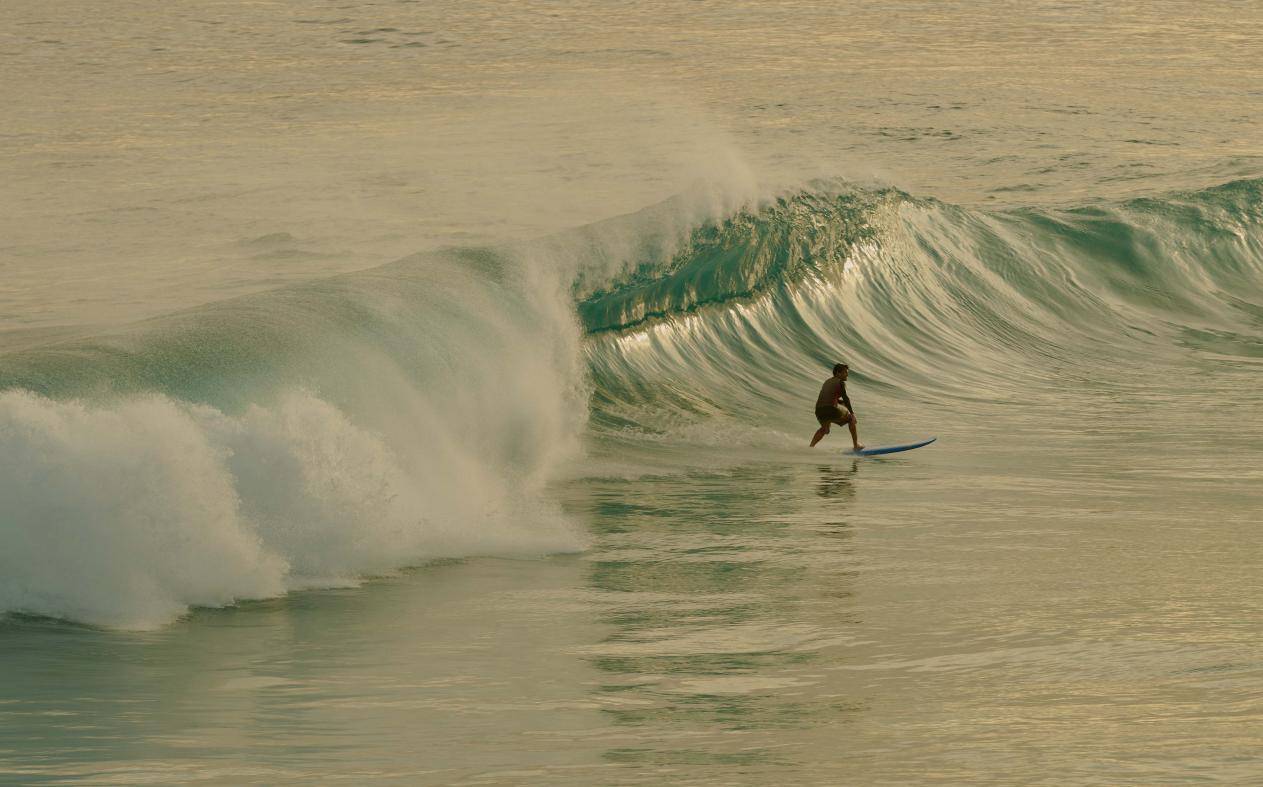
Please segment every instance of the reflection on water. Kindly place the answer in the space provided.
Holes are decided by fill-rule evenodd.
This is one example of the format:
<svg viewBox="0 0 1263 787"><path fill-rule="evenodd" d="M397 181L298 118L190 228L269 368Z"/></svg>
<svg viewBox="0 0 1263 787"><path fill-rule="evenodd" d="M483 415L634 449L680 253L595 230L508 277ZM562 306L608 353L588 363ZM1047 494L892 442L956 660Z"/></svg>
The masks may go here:
<svg viewBox="0 0 1263 787"><path fill-rule="evenodd" d="M816 493L822 497L848 499L854 497L855 493L853 482L859 468L859 460L852 460L849 465L820 465L818 469L820 476L820 480Z"/></svg>
<svg viewBox="0 0 1263 787"><path fill-rule="evenodd" d="M653 767L747 766L790 767L783 737L826 725L843 724L864 706L845 692L832 691L822 684L822 666L831 662L854 635L855 611L849 602L855 577L853 547L846 524L806 521L799 516L804 490L802 468L760 465L720 474L669 481L602 484L595 492L605 512L619 511L606 528L599 551L615 559L594 559L589 580L600 596L609 634L591 648L591 663L605 674L597 695L613 727L627 730L635 744L612 747L604 754L609 761ZM821 494L851 496L853 468L822 468ZM621 510L611 502L629 497L654 500L654 505Z"/></svg>

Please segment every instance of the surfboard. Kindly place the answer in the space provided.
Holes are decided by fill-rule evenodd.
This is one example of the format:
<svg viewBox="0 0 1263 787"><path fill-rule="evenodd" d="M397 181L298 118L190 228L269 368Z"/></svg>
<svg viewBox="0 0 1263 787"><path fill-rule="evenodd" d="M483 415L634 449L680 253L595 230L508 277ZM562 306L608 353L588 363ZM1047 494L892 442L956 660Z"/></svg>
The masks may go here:
<svg viewBox="0 0 1263 787"><path fill-rule="evenodd" d="M901 452L910 450L925 446L936 441L937 437L932 437L923 441L906 444L869 448L866 448L859 451L847 451L846 454L854 456L873 456Z"/></svg>

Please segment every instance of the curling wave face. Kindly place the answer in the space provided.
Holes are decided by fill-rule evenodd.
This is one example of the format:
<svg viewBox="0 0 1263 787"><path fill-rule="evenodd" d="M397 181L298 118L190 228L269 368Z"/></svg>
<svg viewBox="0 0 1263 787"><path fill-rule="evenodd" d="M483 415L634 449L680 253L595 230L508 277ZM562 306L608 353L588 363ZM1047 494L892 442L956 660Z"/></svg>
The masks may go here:
<svg viewBox="0 0 1263 787"><path fill-rule="evenodd" d="M1064 387L1090 378L1094 385L1124 384L1155 357L1191 350L1258 359L1263 309L1256 298L1263 280L1263 181L1241 181L1196 193L1073 210L984 212L901 194L823 188L792 195L695 232L679 254L630 272L578 303L590 338L585 348L594 388L593 425L620 433L697 435L696 424L732 413L746 421L799 429L822 373L837 358L849 362L870 406L896 407L911 400L968 412L971 401L1054 404Z"/></svg>
<svg viewBox="0 0 1263 787"><path fill-rule="evenodd" d="M1145 358L1191 352L1253 364L1263 357L1263 181L1239 181L1206 191L1076 210L987 212L830 182L713 216L684 199L515 249L466 249L413 257L381 268L230 301L140 324L114 334L0 357L0 609L131 628L161 625L193 607L271 596L294 588L340 584L443 556L536 554L583 549L585 536L550 500L543 486L589 445L631 440L652 448L718 440L790 446L823 368L844 357L865 391L865 406L890 412L925 403L967 415L975 402L1054 406L1059 387L1080 378L1124 387Z"/></svg>

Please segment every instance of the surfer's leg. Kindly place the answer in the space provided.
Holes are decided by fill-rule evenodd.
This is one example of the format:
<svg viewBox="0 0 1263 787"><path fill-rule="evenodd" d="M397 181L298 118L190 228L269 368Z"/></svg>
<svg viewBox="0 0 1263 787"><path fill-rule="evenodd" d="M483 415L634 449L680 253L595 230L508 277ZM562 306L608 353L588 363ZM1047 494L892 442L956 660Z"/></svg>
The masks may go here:
<svg viewBox="0 0 1263 787"><path fill-rule="evenodd" d="M853 442L854 450L862 450L864 446L858 441L857 428L857 420L853 413L851 413L847 423Z"/></svg>
<svg viewBox="0 0 1263 787"><path fill-rule="evenodd" d="M825 435L829 434L830 430L827 422L821 425L820 429L818 429L811 440L810 447L813 447L822 440Z"/></svg>

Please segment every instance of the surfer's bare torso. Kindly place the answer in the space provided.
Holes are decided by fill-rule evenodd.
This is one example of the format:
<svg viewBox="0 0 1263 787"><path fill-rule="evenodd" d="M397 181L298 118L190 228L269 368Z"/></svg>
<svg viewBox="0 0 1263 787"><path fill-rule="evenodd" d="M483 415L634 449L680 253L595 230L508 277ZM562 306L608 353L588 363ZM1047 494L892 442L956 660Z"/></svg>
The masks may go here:
<svg viewBox="0 0 1263 787"><path fill-rule="evenodd" d="M845 364L839 364L834 367L834 375L823 383L815 405L815 416L821 427L813 436L810 444L813 448L823 437L830 433L830 424L844 425L849 428L855 450L864 448L858 441L857 422L845 385L849 370Z"/></svg>

